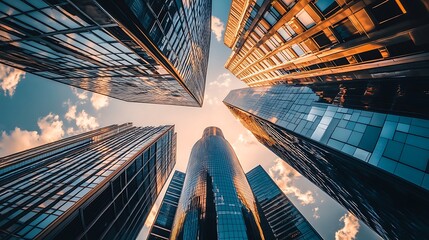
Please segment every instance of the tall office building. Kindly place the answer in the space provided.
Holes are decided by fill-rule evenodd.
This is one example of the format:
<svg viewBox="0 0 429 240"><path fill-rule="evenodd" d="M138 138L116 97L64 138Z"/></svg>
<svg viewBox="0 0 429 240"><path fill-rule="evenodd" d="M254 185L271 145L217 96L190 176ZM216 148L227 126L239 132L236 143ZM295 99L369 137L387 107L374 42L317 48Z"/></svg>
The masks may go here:
<svg viewBox="0 0 429 240"><path fill-rule="evenodd" d="M134 127L130 123L121 125L113 125L5 157L0 160L1 175L0 180L0 239L131 239L136 237L143 225L156 199L174 166L176 159L176 136L173 126L147 127Z"/></svg>
<svg viewBox="0 0 429 240"><path fill-rule="evenodd" d="M184 239L188 240L199 239L264 239L261 226L256 203L245 175L231 145L227 141L224 137L222 131L216 127L209 127L204 130L202 138L197 141L193 147L188 164L183 188L172 230L171 239Z"/></svg>
<svg viewBox="0 0 429 240"><path fill-rule="evenodd" d="M224 66L249 86L263 86L284 83L291 84L300 83L307 84L311 83L361 79L379 79L400 77L429 76L429 38L427 33L429 29L429 5L427 0L286 0L277 1L264 0L233 0L225 33L224 42L233 52Z"/></svg>
<svg viewBox="0 0 429 240"><path fill-rule="evenodd" d="M385 239L420 239L429 236L429 220L427 216L427 205L429 197L429 121L412 116L420 114L411 112L409 117L390 112L401 112L407 109L396 108L395 98L391 103L392 108L382 104L371 105L364 101L360 102L351 101L351 105L347 105L347 94L341 95L338 100L329 102L329 94L323 94L323 90L314 85L309 86L290 86L283 84L279 85L233 90L223 101L233 114L241 120L242 124L252 132L258 140L365 223ZM402 95L401 91L396 91L399 100ZM369 100L363 96L361 100ZM415 92L409 92L412 96ZM399 84L397 90L401 89Z"/></svg>
<svg viewBox="0 0 429 240"><path fill-rule="evenodd" d="M184 182L185 177L185 173L179 171L175 171L161 204L154 222L149 233L148 240L166 240L170 239L171 232L173 225L173 223Z"/></svg>
<svg viewBox="0 0 429 240"><path fill-rule="evenodd" d="M273 235L272 239L287 239L291 240L296 239L322 239L316 231L287 197L280 189L272 179L260 165L245 174L255 196L258 206L261 219L264 218L268 223L268 229L264 230L264 233L271 231Z"/></svg>
<svg viewBox="0 0 429 240"><path fill-rule="evenodd" d="M52 80L126 101L192 106L202 106L210 42L211 0L182 1L168 0L157 1L153 0L83 0L0 0L0 62Z"/></svg>

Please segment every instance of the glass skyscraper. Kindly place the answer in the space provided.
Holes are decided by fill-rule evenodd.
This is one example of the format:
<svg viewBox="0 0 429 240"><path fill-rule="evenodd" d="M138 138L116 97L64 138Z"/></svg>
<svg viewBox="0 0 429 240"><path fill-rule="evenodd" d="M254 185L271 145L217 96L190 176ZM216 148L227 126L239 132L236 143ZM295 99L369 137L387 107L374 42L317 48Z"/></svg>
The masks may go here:
<svg viewBox="0 0 429 240"><path fill-rule="evenodd" d="M173 223L184 182L185 177L185 173L179 171L175 171L170 183L168 187L154 222L149 233L148 240L166 240L170 239L171 232L173 225Z"/></svg>
<svg viewBox="0 0 429 240"><path fill-rule="evenodd" d="M84 1L70 0L0 0L0 63L8 65L52 80L126 101L191 106L201 106L203 102L210 41L211 7L211 0L182 1L168 0L157 1L153 0L88 0Z"/></svg>
<svg viewBox="0 0 429 240"><path fill-rule="evenodd" d="M339 94L338 98L331 99L328 93L316 85L306 86L290 86L281 84L272 86L248 88L231 91L224 101L227 107L257 138L262 143L369 226L385 239L420 239L429 236L429 219L427 215L427 205L429 197L429 121L415 116L427 116L427 94L424 83L421 88L426 102L420 112L411 107L409 113L406 108L395 105L408 95L401 91L401 83L395 88L397 98L387 99L382 103L370 104L371 96L367 97L357 94L348 101L347 94ZM422 100L417 98L417 102L407 102L408 107ZM340 88L338 93L348 90ZM412 90L408 94L415 94Z"/></svg>
<svg viewBox="0 0 429 240"><path fill-rule="evenodd" d="M290 239L288 240L298 239L302 240L307 239L322 239L316 231L287 197L276 184L263 168L259 165L247 173L246 174L247 179L255 196L258 206L260 217L268 222L268 226L264 229L264 233L271 231L273 234L272 239ZM267 234L266 237L268 239Z"/></svg>
<svg viewBox="0 0 429 240"><path fill-rule="evenodd" d="M224 137L222 131L216 127L209 127L204 130L202 138L196 142L192 149L188 164L183 188L173 226L171 239L184 239L188 240L199 239L264 239L261 226L256 203L245 175L231 145L227 141Z"/></svg>
<svg viewBox="0 0 429 240"><path fill-rule="evenodd" d="M425 76L429 76L429 41L427 37L429 25L427 0L281 0L277 1L265 0L232 0L231 8L225 32L224 42L233 52L224 66L249 86L263 86L284 83L288 84L341 81L346 80Z"/></svg>
<svg viewBox="0 0 429 240"><path fill-rule="evenodd" d="M113 125L14 154L0 159L0 239L131 239L136 237L143 225L154 203L176 162L176 136L173 126L147 127L134 127L129 123L121 125Z"/></svg>

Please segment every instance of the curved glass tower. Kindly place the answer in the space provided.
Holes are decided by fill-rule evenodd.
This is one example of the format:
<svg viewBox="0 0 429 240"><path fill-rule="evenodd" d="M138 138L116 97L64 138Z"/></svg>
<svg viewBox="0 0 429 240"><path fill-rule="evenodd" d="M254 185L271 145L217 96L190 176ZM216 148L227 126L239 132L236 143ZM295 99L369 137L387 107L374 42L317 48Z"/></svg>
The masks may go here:
<svg viewBox="0 0 429 240"><path fill-rule="evenodd" d="M192 150L188 164L185 180L176 215L171 239L264 239L257 210L256 202L243 170L233 149L224 137L221 130L216 127L209 127L204 130L202 138L196 142Z"/></svg>

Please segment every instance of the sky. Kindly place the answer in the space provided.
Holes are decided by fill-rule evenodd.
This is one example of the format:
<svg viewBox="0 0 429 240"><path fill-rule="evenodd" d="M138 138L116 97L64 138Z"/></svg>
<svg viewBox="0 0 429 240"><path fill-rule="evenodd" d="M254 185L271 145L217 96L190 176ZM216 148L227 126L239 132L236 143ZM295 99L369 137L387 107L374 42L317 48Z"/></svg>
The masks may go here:
<svg viewBox="0 0 429 240"><path fill-rule="evenodd" d="M230 50L223 43L223 35L228 17L230 1L213 1L211 43L204 104L202 108L133 103L123 101L78 89L2 65L0 65L0 157L83 132L112 124L131 122L136 126L174 124L177 135L177 161L175 169L185 172L192 145L201 137L204 129L209 126L221 127L225 137L233 147L245 172L261 164L279 186L324 239L346 240L359 239L380 239L380 237L332 199L257 141L252 134L241 125L233 116L222 102L230 90L247 87L223 67L230 54ZM167 182L137 239L145 239L167 187Z"/></svg>

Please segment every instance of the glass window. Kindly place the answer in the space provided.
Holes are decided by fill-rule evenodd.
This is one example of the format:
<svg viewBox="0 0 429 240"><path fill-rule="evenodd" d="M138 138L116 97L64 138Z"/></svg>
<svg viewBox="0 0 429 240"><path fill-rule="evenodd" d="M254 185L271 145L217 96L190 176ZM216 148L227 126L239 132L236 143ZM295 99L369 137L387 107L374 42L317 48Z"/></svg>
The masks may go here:
<svg viewBox="0 0 429 240"><path fill-rule="evenodd" d="M332 44L331 40L327 37L325 33L321 31L322 32L320 32L316 34L312 37L315 42L316 42L320 49L321 48L322 48Z"/></svg>
<svg viewBox="0 0 429 240"><path fill-rule="evenodd" d="M390 0L386 0L381 3L376 5L372 8L372 12L377 21L378 20L379 24L382 24L394 19L402 15L406 12L400 1ZM400 4L401 6L397 5Z"/></svg>
<svg viewBox="0 0 429 240"><path fill-rule="evenodd" d="M285 27L282 27L278 29L278 33L282 36L285 41L290 41L288 40L292 39L292 36Z"/></svg>
<svg viewBox="0 0 429 240"><path fill-rule="evenodd" d="M358 36L359 32L358 31L353 24L348 18L346 18L334 26L333 29L338 39L343 42L347 41L354 38Z"/></svg>
<svg viewBox="0 0 429 240"><path fill-rule="evenodd" d="M316 0L315 3L316 6L325 17L327 17L331 15L340 9L338 3L334 0Z"/></svg>
<svg viewBox="0 0 429 240"><path fill-rule="evenodd" d="M308 29L315 25L315 21L313 19L308 13L308 12L303 9L296 15L296 17L303 25L304 26Z"/></svg>
<svg viewBox="0 0 429 240"><path fill-rule="evenodd" d="M305 53L301 47L301 46L297 44L293 44L291 47L295 52L298 56L303 56Z"/></svg>

